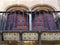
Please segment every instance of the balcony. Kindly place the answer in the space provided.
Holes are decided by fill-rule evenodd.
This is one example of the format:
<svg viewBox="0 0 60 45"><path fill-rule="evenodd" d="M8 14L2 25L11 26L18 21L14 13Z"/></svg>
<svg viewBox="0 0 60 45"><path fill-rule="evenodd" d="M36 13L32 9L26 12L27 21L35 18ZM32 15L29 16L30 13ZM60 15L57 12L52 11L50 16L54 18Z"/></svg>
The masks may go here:
<svg viewBox="0 0 60 45"><path fill-rule="evenodd" d="M56 22L55 21L53 15L53 13L60 13L60 11L43 11L45 10L36 11L32 12L34 11L23 11L23 12L18 10L17 11L11 12L0 12L2 14L1 17L2 17L0 21L0 28L1 26L0 30L0 34L1 36L0 37L2 37L2 44L6 43L4 44L8 43L6 44L11 44L12 43L12 45L13 45L13 43L17 43L15 44L17 45L18 42L18 45L28 45L28 44L32 45L36 44L34 45L45 45L47 42L47 45L51 44L52 45L56 44L54 43L60 44L59 41L60 43L60 28L59 30L60 26L60 23L58 18Z"/></svg>

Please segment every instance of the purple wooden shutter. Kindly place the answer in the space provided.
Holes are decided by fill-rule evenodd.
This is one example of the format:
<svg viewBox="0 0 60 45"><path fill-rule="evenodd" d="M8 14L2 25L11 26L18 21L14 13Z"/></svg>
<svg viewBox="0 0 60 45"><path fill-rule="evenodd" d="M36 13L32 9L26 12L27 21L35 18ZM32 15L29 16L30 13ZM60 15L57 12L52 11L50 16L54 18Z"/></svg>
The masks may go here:
<svg viewBox="0 0 60 45"><path fill-rule="evenodd" d="M24 21L22 21L23 17L22 19L22 14L10 14L12 15L8 15L7 23L6 28L6 30L14 30L12 29L17 30L28 30L27 19L26 15L25 17L24 15ZM15 24L14 25L14 23L15 23Z"/></svg>
<svg viewBox="0 0 60 45"><path fill-rule="evenodd" d="M33 30L44 30L44 19L43 19L43 15L42 14L37 15L34 17L34 20L33 20L33 25L35 25L33 26ZM37 19L37 20L36 19ZM36 20L36 21L35 20Z"/></svg>
<svg viewBox="0 0 60 45"><path fill-rule="evenodd" d="M13 25L13 19L14 21L13 17L15 16L11 15L8 15L7 19L8 17L7 21L6 28L6 30L11 30Z"/></svg>
<svg viewBox="0 0 60 45"><path fill-rule="evenodd" d="M49 28L49 30L55 30L56 29L55 24L53 20L53 16L51 14L47 13L46 16L47 14L47 20Z"/></svg>
<svg viewBox="0 0 60 45"><path fill-rule="evenodd" d="M16 20L17 23L15 28L13 29L18 30L28 30L27 20L25 16L24 15L24 20L22 20L22 15L18 14L17 17L17 22Z"/></svg>
<svg viewBox="0 0 60 45"><path fill-rule="evenodd" d="M44 25L46 31L47 29L48 31L49 27L47 19L47 13L42 14L44 15Z"/></svg>
<svg viewBox="0 0 60 45"><path fill-rule="evenodd" d="M55 30L56 28L56 26L53 20L53 15L49 13L43 13L45 14L40 14L35 16L33 22L33 30Z"/></svg>

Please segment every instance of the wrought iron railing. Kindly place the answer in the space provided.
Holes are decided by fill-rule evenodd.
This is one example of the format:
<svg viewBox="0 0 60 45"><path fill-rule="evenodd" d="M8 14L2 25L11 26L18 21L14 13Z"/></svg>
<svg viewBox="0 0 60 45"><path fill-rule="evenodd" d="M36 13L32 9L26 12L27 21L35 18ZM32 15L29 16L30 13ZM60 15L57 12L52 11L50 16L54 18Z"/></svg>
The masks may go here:
<svg viewBox="0 0 60 45"><path fill-rule="evenodd" d="M11 12L3 11L4 12L0 11L0 12L2 15L0 17L1 17L0 22L0 31L3 31L1 32L6 31L60 31L56 29L56 24L53 19L54 18L52 13L60 13L60 11L47 11L49 12L41 10L39 11L32 12L31 10L31 12L29 11L30 12L24 11L26 12L22 11L24 12L18 11ZM31 16L32 20L30 21L29 18L30 20L29 14L31 14ZM58 21L58 25L60 25L59 19ZM29 23L31 22L31 24ZM44 16L43 17L43 15L44 15ZM46 18L46 16L47 16L47 17ZM49 16L50 16L50 17L49 18ZM44 21L45 21L45 22L44 23ZM59 27L60 29L60 26ZM30 29L31 28L33 29Z"/></svg>

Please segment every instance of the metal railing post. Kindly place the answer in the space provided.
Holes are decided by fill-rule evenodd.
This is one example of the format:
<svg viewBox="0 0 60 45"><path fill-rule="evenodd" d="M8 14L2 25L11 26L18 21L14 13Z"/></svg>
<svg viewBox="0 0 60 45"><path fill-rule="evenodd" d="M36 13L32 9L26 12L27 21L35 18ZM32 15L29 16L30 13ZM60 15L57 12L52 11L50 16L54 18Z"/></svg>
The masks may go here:
<svg viewBox="0 0 60 45"><path fill-rule="evenodd" d="M42 43L41 40L42 42L41 38L41 34L39 34L39 45L42 45Z"/></svg>
<svg viewBox="0 0 60 45"><path fill-rule="evenodd" d="M25 24L24 23L24 12L23 10L22 17L22 25L23 27L21 28L25 29L23 28Z"/></svg>
<svg viewBox="0 0 60 45"><path fill-rule="evenodd" d="M31 14L33 13L29 13L29 31L32 31L32 15ZM31 10L30 9L30 11L31 11Z"/></svg>
<svg viewBox="0 0 60 45"><path fill-rule="evenodd" d="M4 25L4 29L3 29L5 32L7 20L8 15L6 11L6 18L5 16L6 20Z"/></svg>
<svg viewBox="0 0 60 45"><path fill-rule="evenodd" d="M18 45L22 45L22 37L21 33L19 37L19 41Z"/></svg>
<svg viewBox="0 0 60 45"><path fill-rule="evenodd" d="M13 28L13 32L16 25L16 12L14 12L14 18L13 21L14 19L13 23L14 21Z"/></svg>

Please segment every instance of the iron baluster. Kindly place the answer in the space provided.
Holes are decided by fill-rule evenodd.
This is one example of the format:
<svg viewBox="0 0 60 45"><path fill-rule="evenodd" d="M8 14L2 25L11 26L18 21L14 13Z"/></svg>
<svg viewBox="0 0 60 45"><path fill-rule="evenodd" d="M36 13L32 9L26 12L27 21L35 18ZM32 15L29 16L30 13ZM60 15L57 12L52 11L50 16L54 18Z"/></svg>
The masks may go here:
<svg viewBox="0 0 60 45"><path fill-rule="evenodd" d="M8 30L10 30L12 26L11 27L12 23L12 12L10 12L9 19L9 25Z"/></svg>
<svg viewBox="0 0 60 45"><path fill-rule="evenodd" d="M8 19L9 19L8 28L8 30L10 30L10 26L11 16L11 12Z"/></svg>
<svg viewBox="0 0 60 45"><path fill-rule="evenodd" d="M14 17L13 21L14 19L13 23L14 21L13 26L13 32L16 25L16 12L14 12L14 16L12 17Z"/></svg>
<svg viewBox="0 0 60 45"><path fill-rule="evenodd" d="M0 17L0 31L2 27L1 28L2 21L1 14Z"/></svg>
<svg viewBox="0 0 60 45"><path fill-rule="evenodd" d="M36 16L37 12L35 12L35 17L34 18L36 18L35 23L36 23L36 30L38 30L38 25L37 22L38 22L38 18L37 15ZM36 17L37 17L37 18ZM35 24L34 24L35 25Z"/></svg>
<svg viewBox="0 0 60 45"><path fill-rule="evenodd" d="M52 27L50 25L50 19L51 21L50 16L47 12L47 20L49 28L49 30L52 30Z"/></svg>
<svg viewBox="0 0 60 45"><path fill-rule="evenodd" d="M58 19L58 26L60 30L60 21Z"/></svg>
<svg viewBox="0 0 60 45"><path fill-rule="evenodd" d="M8 14L6 10L6 21L4 25L4 31L5 31L7 24Z"/></svg>
<svg viewBox="0 0 60 45"><path fill-rule="evenodd" d="M43 21L42 12L39 12L39 15L41 15L40 18L39 23L40 21L40 26L39 24L40 28L40 30L41 32L43 27L44 28L42 23L43 23L42 19Z"/></svg>
<svg viewBox="0 0 60 45"><path fill-rule="evenodd" d="M1 24L0 22L1 26L1 29L3 29L4 24L3 17L4 13L3 12L1 19ZM5 18L5 17L4 16L4 18Z"/></svg>
<svg viewBox="0 0 60 45"><path fill-rule="evenodd" d="M25 29L23 28L25 25L24 22L25 24L24 19L24 13L23 11L22 18L22 26L24 26L21 28Z"/></svg>
<svg viewBox="0 0 60 45"><path fill-rule="evenodd" d="M20 11L18 11L18 22L17 22L20 27Z"/></svg>
<svg viewBox="0 0 60 45"><path fill-rule="evenodd" d="M26 15L27 17L27 24L29 30L28 18L28 11Z"/></svg>
<svg viewBox="0 0 60 45"><path fill-rule="evenodd" d="M53 27L56 32L56 23L55 25L53 14L52 15L52 20L54 24L54 27Z"/></svg>

